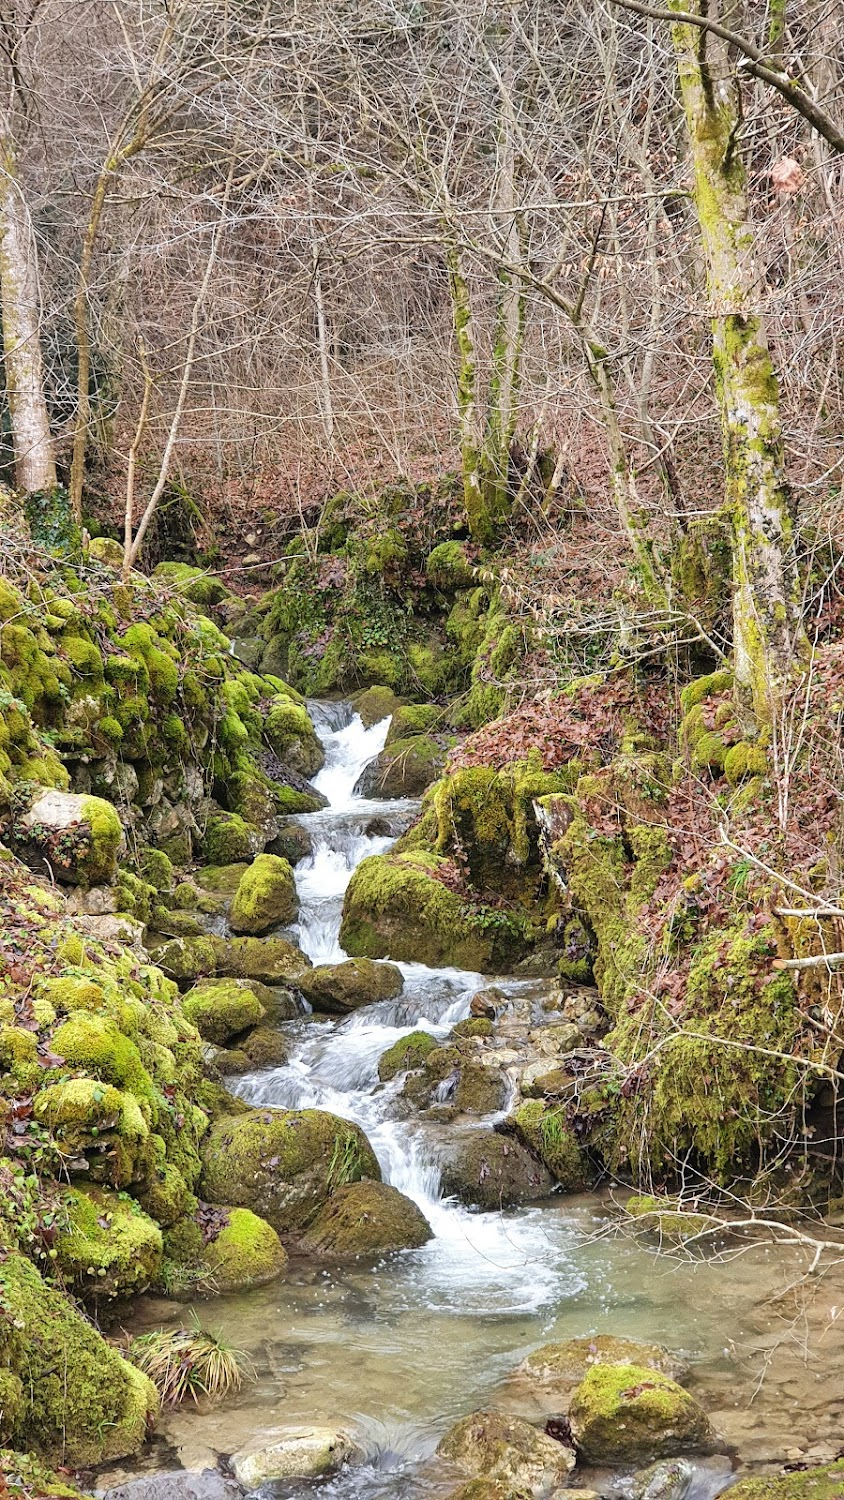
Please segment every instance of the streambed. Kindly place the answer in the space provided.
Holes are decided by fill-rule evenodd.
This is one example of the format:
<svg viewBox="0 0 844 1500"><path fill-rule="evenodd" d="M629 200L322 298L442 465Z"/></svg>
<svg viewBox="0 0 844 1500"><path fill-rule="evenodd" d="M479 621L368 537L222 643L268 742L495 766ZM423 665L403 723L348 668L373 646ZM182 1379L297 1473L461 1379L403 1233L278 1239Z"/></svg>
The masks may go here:
<svg viewBox="0 0 844 1500"><path fill-rule="evenodd" d="M608 1196L556 1197L525 1209L476 1214L441 1195L440 1152L443 1131L462 1128L403 1118L395 1100L400 1083L379 1084L377 1059L399 1037L419 1027L444 1038L488 977L404 963L405 989L399 1000L371 1005L339 1022L307 1017L286 1026L295 1043L289 1064L232 1081L233 1089L254 1105L322 1108L358 1122L368 1134L386 1180L419 1203L435 1233L429 1244L366 1267L328 1268L293 1259L287 1277L265 1288L209 1300L201 1318L249 1354L257 1379L220 1407L170 1414L162 1420L148 1462L201 1467L243 1447L271 1440L274 1425L299 1421L345 1425L370 1457L321 1486L321 1493L342 1500L377 1500L449 1493L455 1481L426 1463L447 1426L476 1408L495 1403L539 1421L541 1414L528 1389L508 1378L524 1354L541 1343L600 1331L655 1341L685 1352L694 1368L690 1384L741 1463L778 1463L789 1457L827 1458L839 1450L844 1398L838 1375L844 1350L844 1270L801 1283L809 1255L761 1245L727 1257L714 1251L704 1258L656 1256L646 1245L614 1230L616 1216ZM363 768L383 747L388 722L366 729L346 705L310 705L327 757L315 784L329 799L328 809L301 819L311 834L314 853L295 869L300 899L298 942L315 964L344 959L339 939L343 892L360 859L386 849L415 816L416 803L363 800L353 790ZM184 1309L149 1297L136 1308L132 1331L182 1320ZM720 1459L698 1467L697 1496L715 1494L729 1481L729 1464ZM511 997L540 997L544 981L495 980ZM309 1488L298 1480L287 1493L304 1494Z"/></svg>

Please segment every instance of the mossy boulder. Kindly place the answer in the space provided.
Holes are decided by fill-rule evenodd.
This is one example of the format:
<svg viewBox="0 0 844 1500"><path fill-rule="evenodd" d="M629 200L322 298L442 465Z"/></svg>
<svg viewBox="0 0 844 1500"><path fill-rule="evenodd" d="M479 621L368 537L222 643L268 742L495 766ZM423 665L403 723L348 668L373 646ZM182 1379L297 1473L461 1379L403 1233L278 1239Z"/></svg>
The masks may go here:
<svg viewBox="0 0 844 1500"><path fill-rule="evenodd" d="M428 1054L437 1048L437 1040L429 1032L419 1030L401 1038L381 1055L378 1065L378 1075L382 1082L387 1082L399 1074L422 1067Z"/></svg>
<svg viewBox="0 0 844 1500"><path fill-rule="evenodd" d="M294 921L298 912L299 903L292 869L286 859L266 853L258 856L243 874L233 897L229 915L229 923L233 931L240 934L261 935L276 927L289 924Z"/></svg>
<svg viewBox="0 0 844 1500"><path fill-rule="evenodd" d="M263 730L264 737L279 760L297 774L309 778L318 772L324 763L325 754L305 707L285 697L276 697L264 721Z"/></svg>
<svg viewBox="0 0 844 1500"><path fill-rule="evenodd" d="M5 1315L0 1322L0 1362L16 1383L14 1401L4 1400L0 1429L0 1440L41 1454L49 1461L81 1467L127 1456L139 1450L146 1437L148 1421L158 1412L158 1399L151 1381L116 1352L62 1293L46 1284L34 1267L20 1256L13 1253L0 1263L0 1295Z"/></svg>
<svg viewBox="0 0 844 1500"><path fill-rule="evenodd" d="M355 786L356 793L365 797L394 799L418 797L441 776L447 752L435 739L424 735L414 735L391 743L363 770Z"/></svg>
<svg viewBox="0 0 844 1500"><path fill-rule="evenodd" d="M375 685L355 695L352 700L355 711L359 714L365 727L370 728L388 718L392 717L401 706L402 701L389 686Z"/></svg>
<svg viewBox="0 0 844 1500"><path fill-rule="evenodd" d="M593 1365L572 1395L568 1416L577 1450L586 1461L597 1464L635 1465L678 1454L712 1451L716 1438L706 1413L688 1392L666 1375L645 1366L601 1363Z"/></svg>
<svg viewBox="0 0 844 1500"><path fill-rule="evenodd" d="M295 945L281 938L240 937L231 939L209 936L205 937L175 939L155 949L155 960L162 970L185 987L199 980L215 976L249 979L268 985L295 983L311 969L310 962Z"/></svg>
<svg viewBox="0 0 844 1500"><path fill-rule="evenodd" d="M737 1500L840 1500L844 1486L844 1460L840 1459L829 1464L781 1475L764 1475L742 1478L730 1489Z"/></svg>
<svg viewBox="0 0 844 1500"><path fill-rule="evenodd" d="M523 922L509 912L496 911L493 918L461 897L436 875L449 873L447 860L422 850L409 850L397 854L375 855L363 860L354 873L346 894L340 940L345 950L354 956L421 962L431 967L456 967L479 972L508 972L529 948Z"/></svg>
<svg viewBox="0 0 844 1500"><path fill-rule="evenodd" d="M461 1112L482 1116L493 1114L503 1109L506 1103L509 1090L507 1080L499 1067L485 1065L480 1061L470 1057L461 1062L453 1102Z"/></svg>
<svg viewBox="0 0 844 1500"><path fill-rule="evenodd" d="M359 958L334 965L320 965L299 977L298 987L315 1010L331 1013L346 1014L370 1003L396 998L403 990L403 977L398 967L390 963L377 963L367 958Z"/></svg>
<svg viewBox="0 0 844 1500"><path fill-rule="evenodd" d="M84 1188L67 1188L62 1196L68 1223L56 1239L57 1262L64 1276L86 1299L119 1298L139 1293L156 1280L162 1257L162 1231L137 1202L127 1196L92 1186Z"/></svg>
<svg viewBox="0 0 844 1500"><path fill-rule="evenodd" d="M537 1386L548 1388L554 1400L559 1401L562 1393L570 1392L581 1383L592 1367L597 1364L632 1364L638 1367L656 1371L676 1381L683 1379L688 1369L685 1362L662 1345L643 1342L607 1334L596 1334L544 1345L533 1351L518 1368L517 1375L528 1383L532 1390Z"/></svg>
<svg viewBox="0 0 844 1500"><path fill-rule="evenodd" d="M468 1206L491 1210L520 1204L547 1196L553 1189L554 1183L550 1171L517 1141L492 1130L480 1129L463 1132L447 1145L442 1174L442 1188L445 1196L454 1195Z"/></svg>
<svg viewBox="0 0 844 1500"><path fill-rule="evenodd" d="M236 1207L228 1209L227 1222L205 1246L203 1253L204 1261L213 1280L215 1290L219 1292L233 1291L264 1284L275 1279L285 1271L288 1257L275 1230L268 1222L246 1208Z"/></svg>
<svg viewBox="0 0 844 1500"><path fill-rule="evenodd" d="M564 1486L576 1462L572 1447L555 1440L520 1417L493 1410L474 1413L454 1425L438 1445L437 1453L473 1477L503 1484L509 1494L545 1495Z"/></svg>
<svg viewBox="0 0 844 1500"><path fill-rule="evenodd" d="M282 1033L268 1026L258 1026L242 1042L242 1049L252 1067L260 1069L280 1067L288 1061L290 1050L289 1043Z"/></svg>
<svg viewBox="0 0 844 1500"><path fill-rule="evenodd" d="M378 1181L367 1180L353 1183L337 1188L323 1205L307 1231L300 1248L308 1254L340 1259L372 1256L422 1246L432 1237L431 1227L416 1204L393 1187Z"/></svg>
<svg viewBox="0 0 844 1500"><path fill-rule="evenodd" d="M281 1233L302 1231L310 1224L329 1195L339 1187L366 1177L381 1181L379 1164L361 1127L323 1111L255 1109L236 1117L216 1120L204 1144L203 1196L210 1202L251 1208Z"/></svg>
<svg viewBox="0 0 844 1500"><path fill-rule="evenodd" d="M282 857L293 867L312 854L313 848L311 836L306 827L291 820L283 824L266 852Z"/></svg>
<svg viewBox="0 0 844 1500"><path fill-rule="evenodd" d="M523 1100L509 1117L507 1123L519 1140L538 1157L561 1187L570 1192L579 1192L585 1187L588 1175L586 1158L573 1131L567 1123L563 1109L551 1107L540 1099Z"/></svg>
<svg viewBox="0 0 844 1500"><path fill-rule="evenodd" d="M12 841L42 858L46 867L60 880L74 884L96 885L112 883L116 879L118 856L123 846L123 828L116 810L112 804L99 797L79 795L42 786L35 785L27 788L25 808L16 810L12 826Z"/></svg>
<svg viewBox="0 0 844 1500"><path fill-rule="evenodd" d="M183 1012L196 1027L203 1039L219 1046L225 1046L231 1038L258 1025L264 1015L264 1010L249 981L232 978L204 981L190 989L183 997L182 1006Z"/></svg>
<svg viewBox="0 0 844 1500"><path fill-rule="evenodd" d="M237 813L220 813L210 816L206 825L203 841L203 851L205 858L210 865L223 866L250 860L262 850L265 840L261 831L256 825L249 823Z"/></svg>
<svg viewBox="0 0 844 1500"><path fill-rule="evenodd" d="M681 1200L647 1194L636 1194L629 1197L624 1205L625 1213L641 1227L672 1243L682 1243L710 1233L716 1226L718 1221L708 1215L684 1208Z"/></svg>

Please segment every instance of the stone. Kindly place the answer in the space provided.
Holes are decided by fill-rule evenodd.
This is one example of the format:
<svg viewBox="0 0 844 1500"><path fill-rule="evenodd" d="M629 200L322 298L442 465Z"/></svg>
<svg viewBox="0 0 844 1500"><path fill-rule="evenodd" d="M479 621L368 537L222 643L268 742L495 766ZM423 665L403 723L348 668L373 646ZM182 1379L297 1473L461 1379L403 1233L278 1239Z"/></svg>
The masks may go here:
<svg viewBox="0 0 844 1500"><path fill-rule="evenodd" d="M400 969L394 964L360 958L334 965L321 965L300 976L297 985L315 1010L343 1014L348 1013L370 1003L396 998L403 991L404 983Z"/></svg>
<svg viewBox="0 0 844 1500"><path fill-rule="evenodd" d="M604 1334L597 1334L539 1346L517 1368L516 1374L548 1388L554 1394L570 1392L580 1384L594 1364L630 1364L654 1370L676 1381L682 1380L688 1372L688 1366L682 1358L661 1345Z"/></svg>
<svg viewBox="0 0 844 1500"><path fill-rule="evenodd" d="M635 1473L631 1478L626 1492L632 1500L682 1500L689 1489L695 1474L694 1465L682 1458L659 1461Z"/></svg>
<svg viewBox="0 0 844 1500"><path fill-rule="evenodd" d="M286 1038L278 1031L266 1026L259 1026L242 1042L242 1049L252 1066L259 1069L281 1067L287 1062L289 1054L289 1045Z"/></svg>
<svg viewBox="0 0 844 1500"><path fill-rule="evenodd" d="M564 1485L575 1464L575 1454L572 1448L557 1441L521 1418L492 1410L477 1412L457 1423L440 1442L436 1452L473 1477L503 1484L510 1491L526 1492L534 1496L547 1496L554 1489Z"/></svg>
<svg viewBox="0 0 844 1500"><path fill-rule="evenodd" d="M184 1012L196 1027L203 1039L218 1046L225 1046L231 1038L257 1025L264 1018L264 1009L248 981L230 978L206 980L192 987L184 996L182 1003Z"/></svg>
<svg viewBox="0 0 844 1500"><path fill-rule="evenodd" d="M288 1258L276 1232L269 1223L245 1208L228 1208L228 1222L204 1248L204 1261L213 1279L215 1291L222 1293L265 1284L277 1278L286 1269Z"/></svg>
<svg viewBox="0 0 844 1500"><path fill-rule="evenodd" d="M486 1129L464 1131L447 1143L442 1175L442 1189L445 1196L457 1196L465 1205L485 1209L496 1209L528 1202L548 1195L553 1190L553 1179L549 1171L516 1140Z"/></svg>
<svg viewBox="0 0 844 1500"><path fill-rule="evenodd" d="M241 1500L243 1492L238 1484L214 1469L204 1469L197 1472L182 1470L143 1474L105 1490L106 1500Z"/></svg>
<svg viewBox="0 0 844 1500"><path fill-rule="evenodd" d="M266 852L286 859L292 867L313 853L312 837L304 826L291 820L282 824L277 835L268 846Z"/></svg>
<svg viewBox="0 0 844 1500"><path fill-rule="evenodd" d="M402 1037L383 1053L379 1059L378 1070L379 1079L383 1082L389 1081L399 1074L422 1067L428 1054L437 1048L437 1040L428 1032L419 1030Z"/></svg>
<svg viewBox="0 0 844 1500"><path fill-rule="evenodd" d="M124 844L123 828L116 810L111 803L97 797L74 794L36 785L27 788L28 807L14 816L12 827L12 841L32 851L56 877L65 883L95 885L113 883L117 875L117 861Z"/></svg>
<svg viewBox="0 0 844 1500"><path fill-rule="evenodd" d="M660 1458L714 1450L715 1435L704 1409L680 1385L658 1371L639 1364L594 1364L572 1395L568 1414L576 1449L588 1463L617 1465L636 1465Z"/></svg>
<svg viewBox="0 0 844 1500"><path fill-rule="evenodd" d="M431 1227L415 1203L393 1187L381 1182L362 1181L336 1189L324 1204L301 1243L300 1249L306 1253L335 1258L370 1256L422 1246L433 1237Z"/></svg>
<svg viewBox="0 0 844 1500"><path fill-rule="evenodd" d="M337 1472L344 1464L362 1458L362 1452L349 1434L340 1429L314 1425L302 1425L280 1430L271 1442L253 1452L236 1452L231 1461L237 1481L248 1491L254 1491L270 1481L293 1478L312 1478Z"/></svg>
<svg viewBox="0 0 844 1500"><path fill-rule="evenodd" d="M840 1460L828 1464L782 1475L764 1475L740 1479L731 1489L731 1495L735 1495L737 1500L839 1500L844 1486L844 1460Z"/></svg>
<svg viewBox="0 0 844 1500"><path fill-rule="evenodd" d="M380 1166L361 1127L322 1110L252 1109L233 1117L224 1116L214 1122L203 1146L204 1168L200 1192L207 1202L250 1208L268 1221L278 1233L301 1232L310 1225L333 1190L366 1177L380 1181Z"/></svg>
<svg viewBox="0 0 844 1500"><path fill-rule="evenodd" d="M277 927L287 925L295 921L299 905L292 868L286 859L270 854L263 854L258 856L242 875L233 897L228 920L233 931L239 934L260 936Z"/></svg>

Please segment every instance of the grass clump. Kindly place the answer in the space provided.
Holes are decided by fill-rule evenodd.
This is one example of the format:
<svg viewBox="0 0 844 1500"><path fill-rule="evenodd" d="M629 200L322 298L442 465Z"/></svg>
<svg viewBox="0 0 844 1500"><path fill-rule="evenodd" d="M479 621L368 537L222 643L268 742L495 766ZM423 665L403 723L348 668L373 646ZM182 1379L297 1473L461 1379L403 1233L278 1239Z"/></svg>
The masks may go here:
<svg viewBox="0 0 844 1500"><path fill-rule="evenodd" d="M190 1396L196 1402L203 1397L218 1401L240 1389L246 1376L253 1372L246 1354L229 1344L222 1334L203 1330L197 1325L192 1328L179 1328L152 1332L133 1338L127 1356L155 1385L163 1407L174 1409Z"/></svg>

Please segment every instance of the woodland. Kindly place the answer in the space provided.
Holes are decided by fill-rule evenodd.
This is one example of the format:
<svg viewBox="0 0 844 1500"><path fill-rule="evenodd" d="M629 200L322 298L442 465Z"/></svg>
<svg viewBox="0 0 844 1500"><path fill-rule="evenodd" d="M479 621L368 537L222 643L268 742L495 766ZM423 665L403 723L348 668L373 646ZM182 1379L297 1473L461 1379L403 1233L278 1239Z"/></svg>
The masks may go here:
<svg viewBox="0 0 844 1500"><path fill-rule="evenodd" d="M844 944L844 4L834 0L156 0L1 0L0 37L0 1498L110 1494L117 1500L552 1500L570 1489L594 1500L833 1500L842 1493L840 1369L844 1266L841 1110Z"/></svg>

